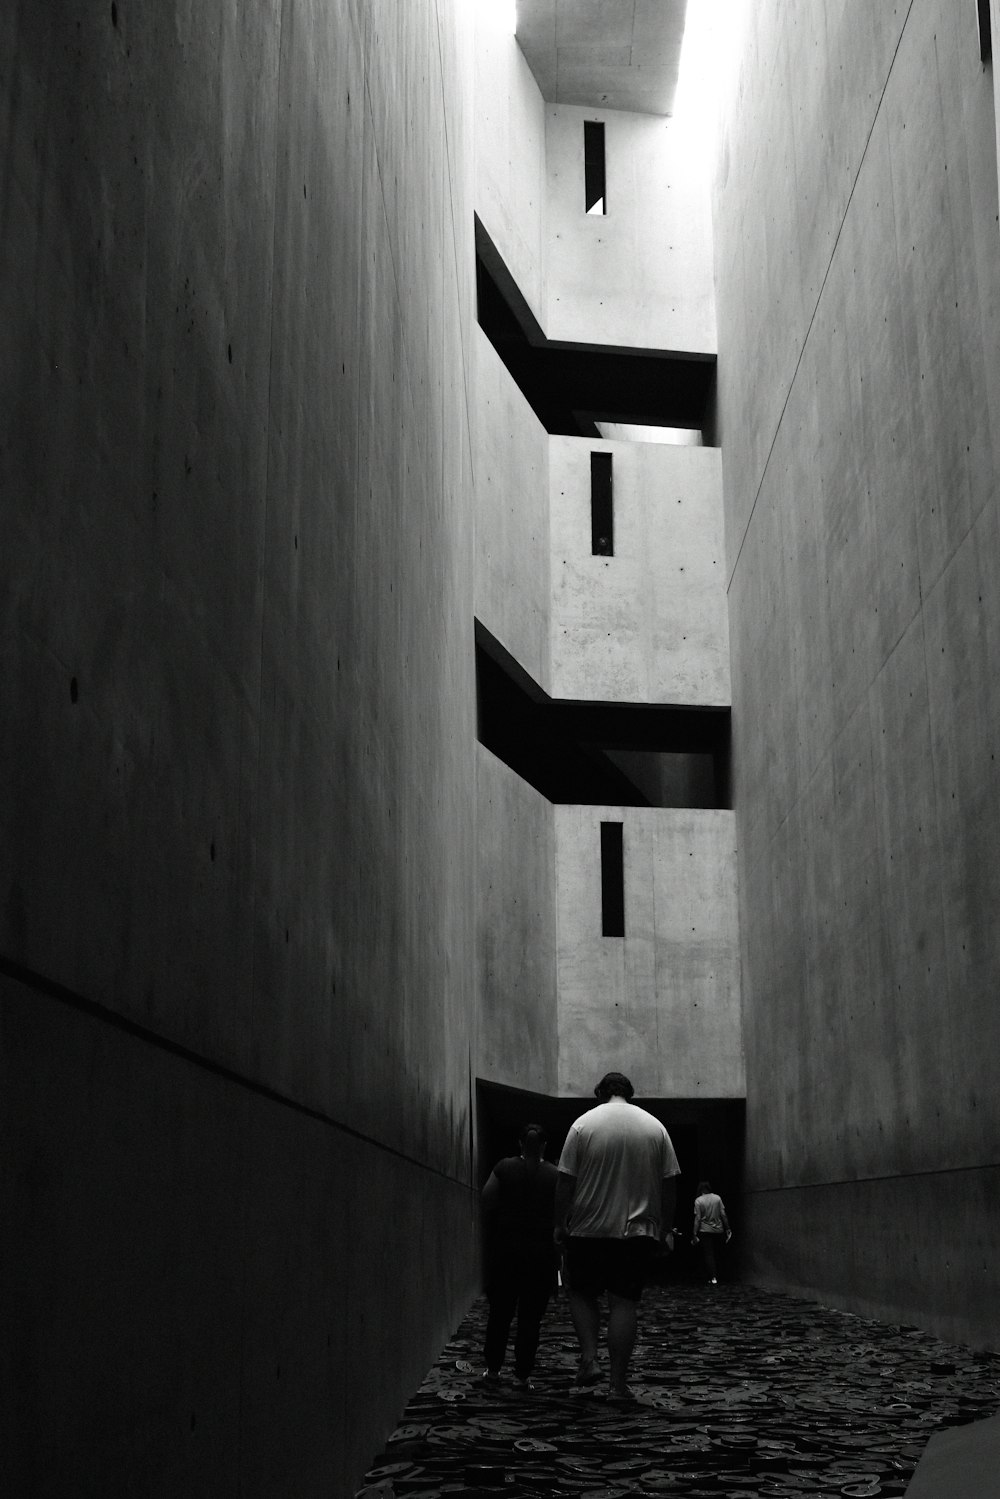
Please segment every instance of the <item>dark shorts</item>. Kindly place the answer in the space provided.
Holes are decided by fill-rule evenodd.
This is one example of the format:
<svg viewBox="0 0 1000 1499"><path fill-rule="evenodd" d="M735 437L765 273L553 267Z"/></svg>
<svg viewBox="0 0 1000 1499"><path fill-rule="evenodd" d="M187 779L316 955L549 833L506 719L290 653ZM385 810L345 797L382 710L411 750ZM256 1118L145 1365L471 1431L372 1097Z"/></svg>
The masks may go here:
<svg viewBox="0 0 1000 1499"><path fill-rule="evenodd" d="M575 1238L571 1236L566 1243L566 1281L569 1289L585 1296L597 1297L606 1291L632 1301L639 1302L657 1247L657 1240L646 1235L629 1239Z"/></svg>

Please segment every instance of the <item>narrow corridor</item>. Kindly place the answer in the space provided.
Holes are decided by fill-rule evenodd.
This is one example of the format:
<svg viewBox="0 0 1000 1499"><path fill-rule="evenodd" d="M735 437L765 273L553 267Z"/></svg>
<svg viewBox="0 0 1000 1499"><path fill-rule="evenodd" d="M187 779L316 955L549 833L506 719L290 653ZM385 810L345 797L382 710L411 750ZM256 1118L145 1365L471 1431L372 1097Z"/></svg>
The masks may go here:
<svg viewBox="0 0 1000 1499"><path fill-rule="evenodd" d="M577 1349L564 1297L547 1314L532 1392L520 1393L511 1374L494 1390L479 1379L486 1301L477 1302L404 1412L403 1419L358 1492L366 1499L425 1499L475 1488L507 1496L563 1495L570 1499L625 1499L629 1496L870 1496L903 1495L928 1440L937 1430L994 1415L1000 1403L1000 1356L949 1345L917 1330L877 1323L785 1296L736 1285L709 1287L682 1285L647 1292L641 1312L640 1341L632 1366L633 1407L608 1406L602 1392L570 1393Z"/></svg>

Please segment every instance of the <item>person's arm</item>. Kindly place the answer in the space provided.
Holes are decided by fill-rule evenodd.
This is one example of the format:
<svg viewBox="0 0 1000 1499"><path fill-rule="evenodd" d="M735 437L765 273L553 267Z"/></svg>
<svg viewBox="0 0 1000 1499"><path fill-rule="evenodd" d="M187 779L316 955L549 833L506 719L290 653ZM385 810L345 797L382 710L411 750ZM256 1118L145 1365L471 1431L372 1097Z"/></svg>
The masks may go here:
<svg viewBox="0 0 1000 1499"><path fill-rule="evenodd" d="M661 1237L669 1249L673 1250L673 1225L676 1206L676 1177L672 1175L661 1178Z"/></svg>
<svg viewBox="0 0 1000 1499"><path fill-rule="evenodd" d="M494 1212L499 1205L500 1193L500 1184L494 1170L489 1177L482 1190L481 1201L483 1212L488 1215Z"/></svg>
<svg viewBox="0 0 1000 1499"><path fill-rule="evenodd" d="M720 1202L720 1208L721 1216L725 1232L726 1242L732 1237L731 1229L724 1205Z"/></svg>
<svg viewBox="0 0 1000 1499"><path fill-rule="evenodd" d="M697 1198L694 1205L694 1215L692 1237L692 1243L698 1243L701 1219L701 1208Z"/></svg>
<svg viewBox="0 0 1000 1499"><path fill-rule="evenodd" d="M576 1177L559 1170L555 1194L554 1225L554 1238L557 1245L562 1245L568 1236L568 1221L576 1186Z"/></svg>

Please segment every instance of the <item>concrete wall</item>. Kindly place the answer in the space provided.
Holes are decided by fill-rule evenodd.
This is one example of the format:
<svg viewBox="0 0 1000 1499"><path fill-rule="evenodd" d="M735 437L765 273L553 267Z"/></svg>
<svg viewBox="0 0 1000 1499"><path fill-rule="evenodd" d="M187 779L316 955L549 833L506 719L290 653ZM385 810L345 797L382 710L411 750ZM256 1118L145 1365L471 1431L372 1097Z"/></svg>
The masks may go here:
<svg viewBox="0 0 1000 1499"><path fill-rule="evenodd" d="M588 1096L602 1071L615 1067L627 1073L639 1094L649 1097L718 1098L742 1096L744 1083L740 1031L740 993L734 814L728 811L561 806L555 808L557 902L559 1039L559 1085L562 1095ZM623 823L625 912L625 938L602 937L600 822Z"/></svg>
<svg viewBox="0 0 1000 1499"><path fill-rule="evenodd" d="M1000 73L993 62L993 45L1000 51L1000 0L989 0L989 19L991 43L990 73L992 74L994 90L994 121L995 123L998 170L1000 174ZM998 39L995 45L993 38Z"/></svg>
<svg viewBox="0 0 1000 1499"><path fill-rule="evenodd" d="M0 26L2 488L5 514L0 735L0 946L5 972L3 1082L10 1232L18 1235L16 1325L3 1343L19 1402L5 1405L7 1480L19 1493L348 1493L463 1307L473 1285L475 1245L469 1189L475 959L472 382L472 20L465 4L295 0L177 5L121 0L114 6L5 7Z"/></svg>
<svg viewBox="0 0 1000 1499"><path fill-rule="evenodd" d="M998 1340L996 1263L980 1251L1000 1230L996 1196L986 1192L1000 1121L992 1061L998 1047L1000 788L995 753L1000 711L995 665L1000 619L997 454L1000 449L1000 258L992 78L980 65L975 8L928 0L893 7L829 2L756 7L726 129L716 208L722 422L733 651L735 794L739 831L752 1263L761 1277L976 1341Z"/></svg>
<svg viewBox="0 0 1000 1499"><path fill-rule="evenodd" d="M546 219L547 271L546 333L552 340L713 353L716 347L710 211L707 178L693 169L670 119L568 105L546 105L547 214ZM605 122L607 213L603 216L586 214L584 190L584 120Z"/></svg>
<svg viewBox="0 0 1000 1499"><path fill-rule="evenodd" d="M478 809L477 828L479 906L478 910L479 1016L477 1077L538 1093L555 1094L558 1086L557 1054L555 873L554 806L481 745L477 760Z"/></svg>
<svg viewBox="0 0 1000 1499"><path fill-rule="evenodd" d="M476 6L476 211L548 339L563 341L714 353L716 348L710 206L705 173L693 167L682 136L669 120L619 111L546 104L514 38L497 29L487 6ZM588 216L584 211L583 120L605 121L609 208L606 216Z"/></svg>
<svg viewBox="0 0 1000 1499"><path fill-rule="evenodd" d="M476 518L475 615L546 691L551 680L549 528L549 438L484 332L475 328L476 389L475 434Z"/></svg>
<svg viewBox="0 0 1000 1499"><path fill-rule="evenodd" d="M0 1092L4 1149L3 1193L9 1237L4 1256L5 1336L0 1359L6 1484L20 1495L255 1495L349 1493L372 1458L386 1414L398 1411L413 1387L411 1342L424 1363L469 1295L462 1246L476 1230L473 1204L463 1182L230 1076L4 978L0 982ZM424 1266L419 1298L399 1285L403 1263Z"/></svg>
<svg viewBox="0 0 1000 1499"><path fill-rule="evenodd" d="M553 806L482 745L477 748L477 1014L476 1075L487 1081L544 1093L556 1091L555 916ZM549 438L483 331L476 327L474 345L477 401L474 414L476 499L474 604L476 617L544 691L550 689ZM476 30L475 209L537 319L544 315L545 214L544 104L516 40L492 24L488 6L478 6Z"/></svg>
<svg viewBox="0 0 1000 1499"><path fill-rule="evenodd" d="M490 5L476 0L475 119L475 209L537 320L545 326L546 235L545 105L531 71L514 37L496 26L498 12L491 13Z"/></svg>
<svg viewBox="0 0 1000 1499"><path fill-rule="evenodd" d="M557 437L549 438L552 593L551 643L553 696L572 699L722 705L730 702L729 659L720 457L717 449ZM614 556L592 555L590 452L612 453Z"/></svg>

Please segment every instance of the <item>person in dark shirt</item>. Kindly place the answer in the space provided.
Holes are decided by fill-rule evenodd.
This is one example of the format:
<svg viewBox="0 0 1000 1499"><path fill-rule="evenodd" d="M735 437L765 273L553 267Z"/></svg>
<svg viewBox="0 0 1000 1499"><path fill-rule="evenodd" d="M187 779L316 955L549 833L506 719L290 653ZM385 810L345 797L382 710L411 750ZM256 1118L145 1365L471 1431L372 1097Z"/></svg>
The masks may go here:
<svg viewBox="0 0 1000 1499"><path fill-rule="evenodd" d="M515 1313L517 1324L514 1347L515 1376L521 1387L531 1389L529 1377L534 1367L543 1315L556 1285L556 1258L552 1241L552 1229L557 1169L544 1159L545 1131L537 1124L525 1124L519 1135L521 1155L499 1160L482 1191L486 1284L489 1312L484 1344L485 1379L498 1382Z"/></svg>

